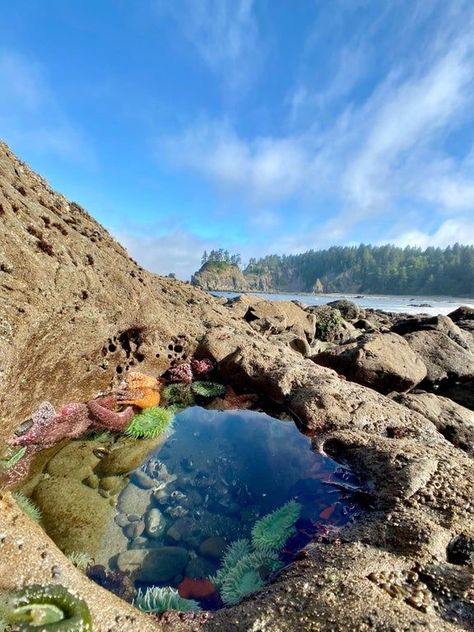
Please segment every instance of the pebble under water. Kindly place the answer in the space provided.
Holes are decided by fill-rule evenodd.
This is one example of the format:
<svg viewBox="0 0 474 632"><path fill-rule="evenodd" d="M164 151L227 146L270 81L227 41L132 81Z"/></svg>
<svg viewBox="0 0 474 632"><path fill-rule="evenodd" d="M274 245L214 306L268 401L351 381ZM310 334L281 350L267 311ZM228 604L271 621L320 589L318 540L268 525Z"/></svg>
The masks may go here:
<svg viewBox="0 0 474 632"><path fill-rule="evenodd" d="M292 561L296 553L315 537L336 530L361 513L351 494L358 489L358 482L350 472L326 456L312 451L310 439L299 432L292 421L280 421L262 413L247 410L215 411L194 406L178 414L169 437L147 457L141 466L132 473L126 486L119 494L113 520L113 528L123 532L123 551L107 553L109 540L105 537L100 558L108 560L106 573L131 573L135 585L143 594L147 587L174 587L182 597L195 599L201 607L214 609L238 601L241 596L259 587L277 570ZM268 559L256 552L252 537L256 523L264 516L279 509L284 524L286 511L297 511L287 535L279 545L266 553ZM227 560L233 566L253 566L239 584L225 576L222 564ZM90 577L107 586L104 575L94 576L94 566ZM277 531L283 527L278 520L266 529ZM238 543L229 555L229 545L245 538L246 543Z"/></svg>

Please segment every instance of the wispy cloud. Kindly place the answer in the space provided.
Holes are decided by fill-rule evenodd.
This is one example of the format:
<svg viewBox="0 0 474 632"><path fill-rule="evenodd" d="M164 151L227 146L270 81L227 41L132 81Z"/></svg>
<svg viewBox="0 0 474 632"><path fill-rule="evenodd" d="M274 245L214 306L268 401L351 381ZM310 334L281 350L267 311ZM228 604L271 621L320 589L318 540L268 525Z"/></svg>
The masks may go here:
<svg viewBox="0 0 474 632"><path fill-rule="evenodd" d="M229 87L236 88L248 84L255 75L260 65L263 53L259 40L258 24L254 14L254 0L181 0L174 2L158 0L155 5L158 15L171 16L184 36L193 46L206 65L219 76Z"/></svg>
<svg viewBox="0 0 474 632"><path fill-rule="evenodd" d="M0 136L22 153L28 154L32 151L43 154L50 153L72 162L90 166L94 166L96 162L95 154L90 142L82 131L68 116L62 106L59 96L51 87L42 66L15 52L0 50Z"/></svg>
<svg viewBox="0 0 474 632"><path fill-rule="evenodd" d="M389 74L362 97L346 99L345 109L337 108L337 114L322 127L317 119L322 107L341 102L341 97L350 93L362 72L366 49L351 57L350 49L344 49L333 81L321 87L317 83L295 86L288 120L293 121L304 110L307 117L306 126L298 131L264 136L239 134L230 121L212 120L197 124L161 142L174 166L196 173L211 182L218 190L253 202L252 214L260 207L273 218L282 213L280 204L289 200L297 207L303 200L314 208L311 231L296 222L291 233L271 244L272 249L295 249L294 244L310 247L351 241L367 222L378 223L387 236L404 243L444 243L455 238L464 241L473 239L469 214L474 212L474 42L473 38L474 12L472 5L460 2L458 11L438 4L438 19L431 31L430 47L421 46L419 57L402 57L390 66ZM469 151L452 151L449 146L450 136L462 132ZM321 200L328 200L336 211L331 220L325 221ZM416 24L433 16L432 6L429 11L420 10L412 16ZM344 62L352 58L354 67L344 70ZM407 30L413 36L417 29L408 23ZM294 235L297 230L306 232L302 238ZM423 226L429 214L430 228ZM406 222L399 220L406 212Z"/></svg>

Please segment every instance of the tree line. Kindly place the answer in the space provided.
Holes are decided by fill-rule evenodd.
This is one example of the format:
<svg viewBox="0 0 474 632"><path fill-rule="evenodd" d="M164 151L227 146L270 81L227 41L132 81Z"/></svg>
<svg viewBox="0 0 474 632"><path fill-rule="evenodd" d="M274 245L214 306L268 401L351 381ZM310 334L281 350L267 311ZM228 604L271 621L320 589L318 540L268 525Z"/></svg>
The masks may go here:
<svg viewBox="0 0 474 632"><path fill-rule="evenodd" d="M306 291L312 291L319 279L323 281L336 278L343 279L347 277L347 283L353 287L356 281L359 291L369 293L402 294L414 294L474 296L474 246L456 244L443 248L428 247L424 250L417 247L408 247L402 248L391 245L375 246L362 244L358 246L336 246L323 250L312 250L298 255L270 255L259 259L251 258L243 274L268 275L272 278L275 290L284 285L284 279L298 278Z"/></svg>

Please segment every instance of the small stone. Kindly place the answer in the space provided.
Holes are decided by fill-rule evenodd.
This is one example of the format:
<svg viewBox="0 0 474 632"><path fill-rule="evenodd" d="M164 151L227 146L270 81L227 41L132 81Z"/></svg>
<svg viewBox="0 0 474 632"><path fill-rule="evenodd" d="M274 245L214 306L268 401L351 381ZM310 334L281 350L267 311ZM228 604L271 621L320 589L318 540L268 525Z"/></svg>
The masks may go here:
<svg viewBox="0 0 474 632"><path fill-rule="evenodd" d="M136 522L128 524L124 531L125 535L130 539L134 539L140 537L143 533L145 529L145 526L143 522Z"/></svg>
<svg viewBox="0 0 474 632"><path fill-rule="evenodd" d="M117 559L117 565L118 569L125 572L136 573L136 580L149 583L165 582L172 580L175 576L181 574L187 564L189 557L188 552L183 547L161 547L154 549L138 549L128 550L120 553Z"/></svg>
<svg viewBox="0 0 474 632"><path fill-rule="evenodd" d="M222 537L216 536L211 537L203 541L199 548L199 553L204 556L219 560L221 559L227 547L226 541Z"/></svg>
<svg viewBox="0 0 474 632"><path fill-rule="evenodd" d="M149 476L144 472L139 470L134 473L133 478L134 482L143 489L153 489L156 485L156 481Z"/></svg>
<svg viewBox="0 0 474 632"><path fill-rule="evenodd" d="M114 519L115 523L121 527L125 527L128 525L129 521L126 515L122 513L116 515Z"/></svg>
<svg viewBox="0 0 474 632"><path fill-rule="evenodd" d="M170 539L176 542L179 542L182 538L180 531L176 528L177 527L173 525L167 530L166 534Z"/></svg>
<svg viewBox="0 0 474 632"><path fill-rule="evenodd" d="M164 532L166 528L166 521L162 514L160 510L156 508L152 508L147 512L145 519L145 525L146 531L148 536L154 539L158 539Z"/></svg>

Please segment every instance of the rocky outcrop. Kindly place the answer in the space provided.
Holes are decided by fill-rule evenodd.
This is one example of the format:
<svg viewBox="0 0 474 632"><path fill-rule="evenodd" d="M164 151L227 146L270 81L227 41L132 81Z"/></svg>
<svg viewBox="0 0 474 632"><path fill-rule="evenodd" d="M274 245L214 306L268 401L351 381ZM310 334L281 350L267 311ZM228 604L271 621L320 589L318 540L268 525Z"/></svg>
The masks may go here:
<svg viewBox="0 0 474 632"><path fill-rule="evenodd" d="M230 314L207 294L186 284L149 273L132 261L125 250L77 204L54 192L44 180L16 158L4 144L0 144L0 378L1 434L6 435L46 399L57 407L69 401L86 401L133 366L157 374L191 354L197 340L209 327L229 321Z"/></svg>
<svg viewBox="0 0 474 632"><path fill-rule="evenodd" d="M421 358L427 369L426 383L431 386L442 385L450 382L474 380L474 355L452 340L448 335L437 330L423 330L404 335L405 339L416 354Z"/></svg>
<svg viewBox="0 0 474 632"><path fill-rule="evenodd" d="M392 399L419 413L432 422L443 436L457 447L474 457L474 412L445 397L438 396L432 393L416 392L415 393L391 394Z"/></svg>
<svg viewBox="0 0 474 632"><path fill-rule="evenodd" d="M470 351L472 346L472 341L468 333L465 332L459 327L447 316L438 315L434 317L415 316L408 318L403 318L397 321L392 327L392 332L403 335L419 331L438 331L443 333L460 346Z"/></svg>
<svg viewBox="0 0 474 632"><path fill-rule="evenodd" d="M278 326L286 325L279 334L251 324L275 318L275 307L254 306L250 311L256 318L246 321L250 303L227 307L195 288L147 273L129 259L125 251L79 207L56 194L2 145L0 153L0 228L1 232L0 295L2 310L0 391L4 437L45 398L57 407L69 400L86 401L133 365L157 375L193 352L216 359L221 377L241 396L255 392L293 416L301 429L313 436L314 447L351 466L365 484L362 498L368 510L361 518L338 533L322 535L302 551L297 561L277 574L270 584L234 607L192 618L170 615L159 621L143 614L91 582L70 564L44 531L22 514L8 492L0 495L0 591L9 591L28 582L61 583L88 602L97 632L146 630L202 631L263 630L267 632L381 630L469 630L474 625L472 564L468 553L474 540L474 524L472 459L454 444L461 436L461 419L454 437L426 415L304 358L279 337L294 336L309 345L312 331L311 311L290 307ZM138 457L123 446L121 458L112 453L97 463L84 457L81 473L87 486L100 486L109 500L116 479L130 470ZM391 317L367 312L366 318L381 330L394 323ZM418 331L406 336L442 336L468 356L469 352L440 331ZM45 484L40 497L49 516L55 498ZM168 551L144 553L151 574L158 556L170 557ZM187 562L183 552L167 560L175 573ZM123 496L120 511L135 509L140 498ZM58 464L50 454L49 477L59 477ZM65 487L76 490L79 480L67 477ZM407 379L401 368L392 368L394 378ZM377 334L388 343L396 333ZM450 413L444 405L441 414L448 424ZM337 345L337 339L320 344Z"/></svg>
<svg viewBox="0 0 474 632"><path fill-rule="evenodd" d="M354 342L350 342L314 355L312 359L318 364L334 369L352 381L369 386L386 394L392 390L401 391L406 391L420 383L426 377L427 371L422 361L403 338L390 332L389 334L366 334Z"/></svg>

